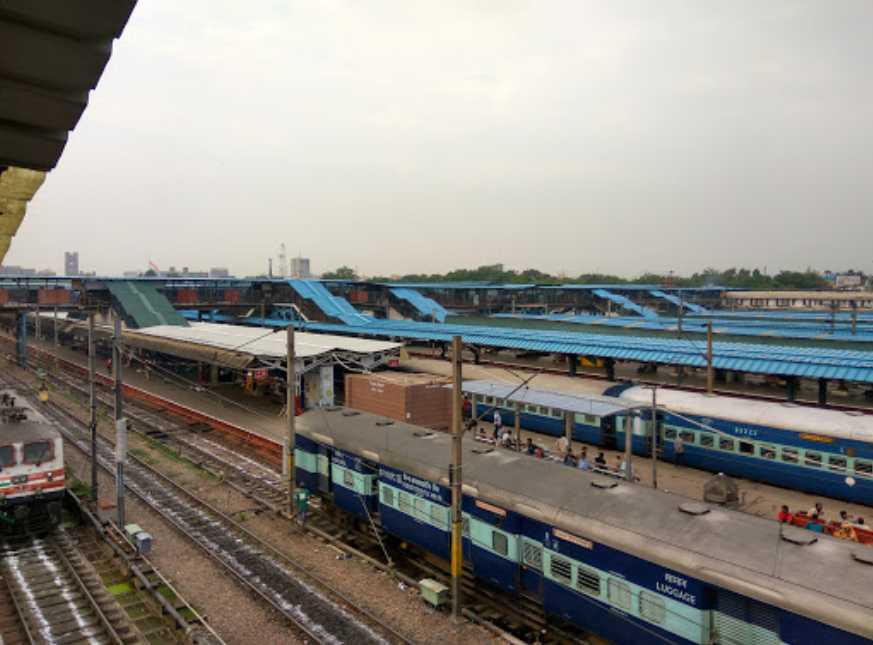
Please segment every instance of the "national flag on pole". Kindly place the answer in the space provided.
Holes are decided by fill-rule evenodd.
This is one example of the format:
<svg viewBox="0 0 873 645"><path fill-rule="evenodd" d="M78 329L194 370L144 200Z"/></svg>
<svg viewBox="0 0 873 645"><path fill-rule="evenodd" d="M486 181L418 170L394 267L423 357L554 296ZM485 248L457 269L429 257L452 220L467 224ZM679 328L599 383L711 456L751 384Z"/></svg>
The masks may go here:
<svg viewBox="0 0 873 645"><path fill-rule="evenodd" d="M159 267L151 260L149 260L148 263L149 268L150 268L155 271L158 272L160 271Z"/></svg>

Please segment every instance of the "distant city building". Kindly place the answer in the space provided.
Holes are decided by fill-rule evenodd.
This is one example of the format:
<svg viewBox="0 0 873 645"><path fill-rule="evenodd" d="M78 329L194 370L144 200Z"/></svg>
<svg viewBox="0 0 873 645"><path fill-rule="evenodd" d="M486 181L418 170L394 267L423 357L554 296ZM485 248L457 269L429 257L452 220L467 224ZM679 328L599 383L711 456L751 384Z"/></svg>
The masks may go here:
<svg viewBox="0 0 873 645"><path fill-rule="evenodd" d="M310 278L312 274L310 270L310 259L302 257L294 257L290 259L290 276L296 278Z"/></svg>
<svg viewBox="0 0 873 645"><path fill-rule="evenodd" d="M834 280L834 285L836 289L842 289L847 290L856 289L860 289L864 283L864 276L860 273L854 273L837 274Z"/></svg>
<svg viewBox="0 0 873 645"><path fill-rule="evenodd" d="M37 269L23 267L16 265L5 265L0 267L0 275L7 276L17 276L28 277L35 276L46 277L57 276L56 272L48 269L37 270Z"/></svg>
<svg viewBox="0 0 873 645"><path fill-rule="evenodd" d="M209 269L209 277L214 278L226 278L230 277L229 269L222 267L215 267Z"/></svg>
<svg viewBox="0 0 873 645"><path fill-rule="evenodd" d="M64 274L67 276L79 276L79 253L76 251L72 252L64 252Z"/></svg>

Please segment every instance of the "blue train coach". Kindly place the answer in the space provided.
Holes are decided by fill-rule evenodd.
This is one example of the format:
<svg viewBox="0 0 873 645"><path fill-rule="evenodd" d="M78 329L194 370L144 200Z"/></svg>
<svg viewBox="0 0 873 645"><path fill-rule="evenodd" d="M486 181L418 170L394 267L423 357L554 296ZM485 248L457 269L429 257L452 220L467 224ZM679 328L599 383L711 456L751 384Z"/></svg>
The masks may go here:
<svg viewBox="0 0 873 645"><path fill-rule="evenodd" d="M464 451L464 478L462 510L464 556L480 583L539 602L546 612L618 644L657 643L712 645L818 645L825 642L855 645L873 642L873 557L868 547L792 527L784 527L774 521L695 502L671 494L561 466L514 452L466 441ZM450 505L447 474L450 449L450 436L369 415L330 411L305 414L299 419L297 449L317 459L322 450L343 456L329 461L328 468L343 467L343 477L331 476L332 492L325 496L352 514L355 508L373 508L373 517L388 535L444 560L449 557ZM375 469L375 486L359 488L345 478L350 458ZM304 465L296 469L300 484L314 481Z"/></svg>
<svg viewBox="0 0 873 645"><path fill-rule="evenodd" d="M681 436L684 448L682 460L685 465L760 481L784 487L863 504L873 504L873 415L781 403L666 389L658 389L659 427L658 445L664 459L675 460L674 441ZM618 397L627 403L644 405L651 400L651 389L635 386L621 390ZM646 420L640 431L644 438L636 447L647 454L651 436L651 423ZM621 442L623 434L619 432L616 439Z"/></svg>

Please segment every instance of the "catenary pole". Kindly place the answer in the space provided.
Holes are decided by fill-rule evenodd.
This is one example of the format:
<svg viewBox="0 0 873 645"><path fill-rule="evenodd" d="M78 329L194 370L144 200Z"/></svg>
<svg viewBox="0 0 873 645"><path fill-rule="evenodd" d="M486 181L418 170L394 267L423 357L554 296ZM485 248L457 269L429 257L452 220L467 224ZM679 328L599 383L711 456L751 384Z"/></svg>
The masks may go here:
<svg viewBox="0 0 873 645"><path fill-rule="evenodd" d="M124 487L124 463L126 459L127 436L123 411L122 357L122 343L121 318L116 311L114 317L113 350L112 360L114 387L114 417L116 425L116 501L119 527L123 529L125 525Z"/></svg>
<svg viewBox="0 0 873 645"><path fill-rule="evenodd" d="M98 499L98 484L97 441L97 425L95 392L96 364L94 330L94 313L90 312L88 318L88 360L89 382L89 422L91 453L91 499L96 503Z"/></svg>
<svg viewBox="0 0 873 645"><path fill-rule="evenodd" d="M633 481L632 464L632 449L633 427L633 415L631 410L627 410L625 421L625 455L624 459L625 463L625 478L629 481Z"/></svg>
<svg viewBox="0 0 873 645"><path fill-rule="evenodd" d="M295 484L294 469L295 471L294 456L295 433L296 391L296 380L294 342L294 326L290 323L287 328L287 348L286 397L286 416L287 426L285 467L287 480L287 501L289 514L293 515L294 511Z"/></svg>
<svg viewBox="0 0 873 645"><path fill-rule="evenodd" d="M652 393L651 414L652 422L652 476L653 488L657 489L657 462L658 458L657 454L658 446L658 431L657 408L657 401L656 399L657 387L652 386Z"/></svg>
<svg viewBox="0 0 873 645"><path fill-rule="evenodd" d="M707 349L706 353L707 365L706 381L707 385L707 394L713 394L714 388L713 350L713 333L712 320L707 321Z"/></svg>
<svg viewBox="0 0 873 645"><path fill-rule="evenodd" d="M452 451L449 478L451 486L452 516L451 549L452 603L452 616L455 621L459 621L461 614L461 584L463 564L462 543L462 515L461 511L462 489L462 351L463 348L461 336L453 336L452 344L453 390L452 405Z"/></svg>

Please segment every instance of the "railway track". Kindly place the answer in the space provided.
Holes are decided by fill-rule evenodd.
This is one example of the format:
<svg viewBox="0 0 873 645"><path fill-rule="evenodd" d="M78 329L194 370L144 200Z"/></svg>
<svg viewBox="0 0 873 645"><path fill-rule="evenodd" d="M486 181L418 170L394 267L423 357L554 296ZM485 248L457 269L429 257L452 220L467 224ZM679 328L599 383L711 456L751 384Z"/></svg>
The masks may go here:
<svg viewBox="0 0 873 645"><path fill-rule="evenodd" d="M108 643L129 645L147 642L135 628L122 608L108 591L97 573L63 530L59 529L54 535L47 537L29 537L0 545L0 572L6 602L1 643Z"/></svg>
<svg viewBox="0 0 873 645"><path fill-rule="evenodd" d="M304 638L312 642L328 644L341 643L369 644L410 643L408 639L367 611L358 607L340 592L257 537L236 521L192 494L137 458L129 455L125 478L126 487L153 510L158 513L241 584L256 594L292 623ZM44 410L56 420L69 445L89 455L90 449L86 426L80 420L59 406L50 403ZM98 464L108 472L114 473L114 447L104 438L98 437ZM29 387L24 382L18 386Z"/></svg>

